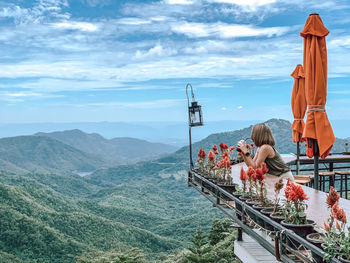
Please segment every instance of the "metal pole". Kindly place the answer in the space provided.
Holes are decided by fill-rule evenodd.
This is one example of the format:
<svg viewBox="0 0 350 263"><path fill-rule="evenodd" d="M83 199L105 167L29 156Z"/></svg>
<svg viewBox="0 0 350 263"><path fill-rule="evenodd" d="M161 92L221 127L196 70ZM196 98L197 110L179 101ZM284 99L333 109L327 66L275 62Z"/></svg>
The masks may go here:
<svg viewBox="0 0 350 263"><path fill-rule="evenodd" d="M190 160L190 168L191 170L195 167L194 166L192 158L192 147L191 132L191 126L189 126L189 144Z"/></svg>
<svg viewBox="0 0 350 263"><path fill-rule="evenodd" d="M314 189L319 190L320 190L319 181L319 153L318 144L316 139L312 139L313 146L314 160Z"/></svg>
<svg viewBox="0 0 350 263"><path fill-rule="evenodd" d="M298 140L297 145L297 155L296 170L296 175L299 175L300 171L300 163L299 159L300 155L300 143Z"/></svg>

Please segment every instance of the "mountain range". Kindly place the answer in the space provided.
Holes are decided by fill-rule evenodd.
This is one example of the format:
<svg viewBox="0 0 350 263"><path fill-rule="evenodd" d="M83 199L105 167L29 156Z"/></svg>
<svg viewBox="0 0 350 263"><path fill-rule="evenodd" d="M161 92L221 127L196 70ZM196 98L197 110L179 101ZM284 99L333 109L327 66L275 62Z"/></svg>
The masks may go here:
<svg viewBox="0 0 350 263"><path fill-rule="evenodd" d="M89 134L77 129L69 130L57 132L47 133L42 132L34 134L36 136L43 136L51 138L66 144L88 154L95 155L98 159L102 159L105 163L106 166L112 167L121 164L132 164L141 161L150 160L176 151L178 148L174 146L160 143L153 143L143 140L126 137L107 139L98 134L94 133Z"/></svg>
<svg viewBox="0 0 350 263"><path fill-rule="evenodd" d="M33 136L21 136L5 138L0 139L0 165L2 170L20 173L48 173L65 174L74 172L80 174L88 173L100 169L110 167L114 167L121 164L132 164L142 160L150 160L174 152L177 148L173 146L159 143L153 143L142 140L131 138L116 138L108 140L97 134L88 134L78 130L71 130L67 131L48 133L38 133Z"/></svg>
<svg viewBox="0 0 350 263"><path fill-rule="evenodd" d="M0 150L1 170L7 170L0 173L0 258L8 262L75 262L86 255L91 256L125 251L137 247L146 253L149 262L153 262L164 253L168 254L188 246L192 234L199 225L206 231L214 218L223 217L207 200L187 186L186 178L189 165L188 146L164 157L135 163L103 168L106 162L98 148L112 146L103 146L102 142L113 144L113 140L107 140L95 134L83 134L77 130L50 134L50 138L44 134L0 139ZM200 147L207 151L213 145L222 142L233 145L240 140L250 136L252 126L239 130L213 134L194 144L194 158ZM290 122L278 119L273 119L266 122L271 128L276 140L276 148L282 153L294 152L296 147L291 140ZM337 139L333 151L343 151L344 140ZM97 170L84 177L78 176L73 171L87 171L87 169ZM131 144L127 142L123 147L127 148Z"/></svg>

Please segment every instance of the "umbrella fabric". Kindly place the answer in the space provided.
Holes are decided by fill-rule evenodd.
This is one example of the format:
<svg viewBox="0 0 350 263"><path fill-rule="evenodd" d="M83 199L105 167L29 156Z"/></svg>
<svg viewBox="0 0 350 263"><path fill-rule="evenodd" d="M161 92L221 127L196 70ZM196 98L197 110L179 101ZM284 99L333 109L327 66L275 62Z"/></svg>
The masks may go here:
<svg viewBox="0 0 350 263"><path fill-rule="evenodd" d="M316 139L319 147L319 154L321 158L325 158L329 154L335 140L334 134L326 113L325 108L327 93L327 55L326 42L325 38L329 32L323 24L322 20L318 14L313 14L308 17L304 28L300 34L304 39L304 46L303 63L305 75L305 91L308 108L307 117L303 134L302 137L310 139ZM309 142L312 140L307 140L307 149L306 153L309 157L313 157L313 149L314 145Z"/></svg>
<svg viewBox="0 0 350 263"><path fill-rule="evenodd" d="M295 69L291 75L294 79L294 83L292 93L291 100L291 104L294 120L291 127L293 132L293 142L302 142L306 139L301 137L304 129L305 124L303 120L306 112L307 106L305 95L305 81L303 65L298 64Z"/></svg>

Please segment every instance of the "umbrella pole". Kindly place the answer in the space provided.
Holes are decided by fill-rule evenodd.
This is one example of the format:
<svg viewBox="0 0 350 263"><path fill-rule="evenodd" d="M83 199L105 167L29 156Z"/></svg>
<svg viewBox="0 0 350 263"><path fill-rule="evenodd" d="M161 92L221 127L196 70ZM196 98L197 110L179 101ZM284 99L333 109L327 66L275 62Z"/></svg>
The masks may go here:
<svg viewBox="0 0 350 263"><path fill-rule="evenodd" d="M300 155L300 143L298 140L297 145L297 155L296 170L296 175L299 175L300 171L300 163L299 159Z"/></svg>
<svg viewBox="0 0 350 263"><path fill-rule="evenodd" d="M319 181L319 152L317 140L313 139L312 140L313 145L314 161L314 189L320 190Z"/></svg>

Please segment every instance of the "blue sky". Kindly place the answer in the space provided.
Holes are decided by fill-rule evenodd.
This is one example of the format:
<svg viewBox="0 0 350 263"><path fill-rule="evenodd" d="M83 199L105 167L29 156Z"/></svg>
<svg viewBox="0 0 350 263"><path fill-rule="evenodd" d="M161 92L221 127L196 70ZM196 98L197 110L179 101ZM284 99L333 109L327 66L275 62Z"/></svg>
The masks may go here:
<svg viewBox="0 0 350 263"><path fill-rule="evenodd" d="M327 110L330 120L350 119L350 30L350 2L341 0L293 0L171 0L149 1L103 0L14 0L0 2L0 123L47 122L126 121L187 121L185 87L189 81L195 89L195 94L203 108L205 120L266 120L270 118L282 118L291 120L290 99L293 81L290 75L298 63L302 63L303 40L299 35L309 14L315 12L319 13L330 33L327 39L329 76Z"/></svg>

